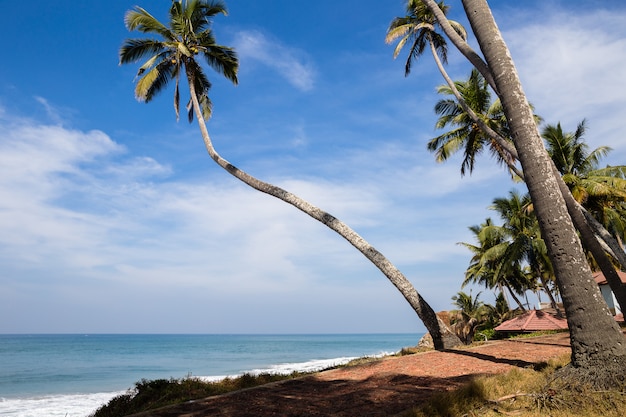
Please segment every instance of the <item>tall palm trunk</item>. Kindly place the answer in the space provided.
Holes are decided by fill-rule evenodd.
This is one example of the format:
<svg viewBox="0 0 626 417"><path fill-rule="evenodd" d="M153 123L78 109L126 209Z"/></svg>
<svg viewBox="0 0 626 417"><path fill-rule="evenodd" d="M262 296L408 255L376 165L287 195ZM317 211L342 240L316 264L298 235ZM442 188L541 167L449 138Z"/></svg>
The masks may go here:
<svg viewBox="0 0 626 417"><path fill-rule="evenodd" d="M463 343L438 317L429 304L425 301L406 277L382 254L342 221L295 195L281 188L259 180L239 169L220 156L212 144L200 107L194 86L193 75L188 74L189 87L194 110L206 149L213 160L229 173L252 188L277 198L291 205L327 226L345 239L358 250L378 268L401 293L424 324L433 339L435 349L440 350L454 347Z"/></svg>
<svg viewBox="0 0 626 417"><path fill-rule="evenodd" d="M613 256L624 269L626 269L626 254L623 248L604 227L589 214L584 209L574 198L553 164L552 163L555 176L564 199L570 216L576 229L580 232L580 238L585 246L591 253L605 277L622 311L626 311L626 285L622 283L615 269L602 246L603 242L607 246ZM489 138L493 143L497 144L496 149L502 160L506 163L509 170L523 180L525 175L515 165L511 159L519 159L516 149L512 148L506 140L484 123L467 104L448 75L438 57L431 40L431 50L439 70L461 107ZM440 25L460 51L475 65L477 56L446 22L440 21ZM486 72L480 72L486 80L493 80L491 71L485 64L476 67ZM429 4L431 11L440 10L437 6L433 7ZM492 81L490 84L494 91L498 91ZM444 15L438 11L438 18ZM424 1L427 5L430 1Z"/></svg>
<svg viewBox="0 0 626 417"><path fill-rule="evenodd" d="M542 143L541 138L509 52L485 0L463 0L465 11L495 81L505 112L513 133L513 138L526 179L527 184L554 269L567 317L570 333L573 367L588 371L597 366L600 372L609 368L609 364L618 364L622 372L626 367L626 345L624 337L603 300L598 287L593 280L580 243L552 169L552 165ZM606 373L598 379L613 377Z"/></svg>

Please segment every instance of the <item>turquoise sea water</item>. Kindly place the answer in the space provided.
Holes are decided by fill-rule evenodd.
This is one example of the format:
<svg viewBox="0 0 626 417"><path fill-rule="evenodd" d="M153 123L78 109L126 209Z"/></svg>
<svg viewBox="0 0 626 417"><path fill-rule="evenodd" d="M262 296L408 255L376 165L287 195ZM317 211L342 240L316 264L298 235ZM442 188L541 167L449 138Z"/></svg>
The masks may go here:
<svg viewBox="0 0 626 417"><path fill-rule="evenodd" d="M289 373L295 370L315 370L346 362L352 358L393 353L418 342L421 334L341 334L319 335L95 335L0 335L0 416L13 417L63 416L70 417L86 416L114 396L125 391L142 379L181 378L189 375L209 379L217 379L249 372L272 372Z"/></svg>

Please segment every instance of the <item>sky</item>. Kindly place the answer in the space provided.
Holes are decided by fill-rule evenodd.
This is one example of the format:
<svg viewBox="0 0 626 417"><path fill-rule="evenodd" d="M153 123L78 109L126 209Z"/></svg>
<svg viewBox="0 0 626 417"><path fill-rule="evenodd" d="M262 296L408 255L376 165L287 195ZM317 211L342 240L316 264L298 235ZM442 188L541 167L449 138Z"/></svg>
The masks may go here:
<svg viewBox="0 0 626 417"><path fill-rule="evenodd" d="M0 27L5 38L5 61L0 67L0 333L365 333L424 332L424 325L385 276L339 236L292 207L240 184L207 156L197 126L175 118L171 88L148 104L135 101L133 80L139 65L118 66L118 50L124 39L142 35L125 30L123 14L137 3L164 21L170 1L1 1ZM461 177L458 156L440 165L426 149L427 141L443 132L435 130L436 87L444 82L428 53L416 62L409 77L404 77L405 53L393 60L393 46L383 42L390 20L405 13L403 0L227 1L229 16L216 16L213 27L218 43L235 47L240 57L239 85L235 86L208 69L214 113L207 126L218 151L233 164L257 177L291 191L344 221L395 264L436 311L452 308L451 299L460 289L471 255L459 242L474 242L468 227L495 216L488 208L494 198L506 196L516 186L487 153L479 159L473 175ZM500 1L489 2L519 71L526 94L546 123L561 123L565 131L573 131L582 119L588 120L587 142L591 149L606 145L614 148L604 163L624 164L626 153L623 128L626 117L626 5L621 1ZM451 45L447 69L454 80L468 78L471 67ZM450 17L468 27L460 1L450 0Z"/></svg>

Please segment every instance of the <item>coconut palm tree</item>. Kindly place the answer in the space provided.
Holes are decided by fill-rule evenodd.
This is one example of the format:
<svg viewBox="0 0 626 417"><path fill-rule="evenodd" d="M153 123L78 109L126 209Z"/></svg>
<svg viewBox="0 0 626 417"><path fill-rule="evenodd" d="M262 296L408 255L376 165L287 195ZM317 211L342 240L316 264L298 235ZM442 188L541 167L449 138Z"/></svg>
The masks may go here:
<svg viewBox="0 0 626 417"><path fill-rule="evenodd" d="M556 310L558 316L562 316L553 292L553 274L545 243L541 236L537 219L532 209L532 203L529 195L521 196L517 191L511 191L508 198L496 198L490 208L498 212L503 222L503 226L510 240L503 257L504 265L514 265L524 262L528 267L533 281L539 281L544 292L548 295L552 308Z"/></svg>
<svg viewBox="0 0 626 417"><path fill-rule="evenodd" d="M491 218L487 218L483 224L469 227L470 231L475 235L476 245L464 242L458 243L471 251L473 255L466 271L462 287L464 287L470 283L480 284L489 289L498 289L500 293L506 288L520 310L525 312L525 307L518 297L524 294L528 290L533 288L518 263L511 265L504 265L505 260L504 256L510 243L508 234L505 228L494 224Z"/></svg>
<svg viewBox="0 0 626 417"><path fill-rule="evenodd" d="M405 77L410 74L412 63L417 60L424 52L427 47L430 47L433 54L434 59L443 63L447 63L447 44L444 36L437 32L438 23L436 18L424 4L419 0L407 0L405 16L394 18L390 24L385 39L386 43L391 43L396 40L400 39L395 47L393 56L395 60L407 43L410 43L409 53L405 65ZM449 23L460 36L466 37L466 31L460 23L454 21L448 20ZM449 6L446 6L443 1L439 1L438 6L444 14L447 13Z"/></svg>
<svg viewBox="0 0 626 417"><path fill-rule="evenodd" d="M235 52L230 48L216 44L211 26L212 18L219 14L226 14L226 7L221 1L196 0L173 0L169 12L169 25L163 24L142 8L136 7L125 14L125 22L128 29L154 35L160 39L144 38L126 40L120 49L120 64L133 63L142 58L148 58L138 69L138 79L135 93L138 100L148 102L171 81L175 81L174 104L177 115L179 106L179 79L182 73L187 82L190 95L190 109L197 120L205 146L211 158L229 173L252 188L277 198L293 206L319 221L340 235L356 248L376 266L402 294L422 321L431 335L436 349L443 349L460 344L460 340L436 315L434 311L416 290L411 283L391 262L347 225L335 217L293 194L277 186L261 181L241 170L226 160L216 151L204 121L210 114L210 101L207 95L211 85L198 58L202 58L204 62L235 83L237 79L238 62Z"/></svg>
<svg viewBox="0 0 626 417"><path fill-rule="evenodd" d="M575 200L579 203L607 229L612 231L614 237L621 242L624 236L626 219L623 215L626 202L626 166L619 166L599 168L600 160L611 151L610 147L603 146L590 151L583 138L586 131L586 124L584 120L579 123L575 132L564 132L560 124L545 126L541 133L546 145L547 151ZM626 288L620 280L605 273L618 302L622 308L626 308ZM594 255L594 259L599 265L604 259L598 259ZM601 269L610 269L610 265ZM615 256L615 251L609 252Z"/></svg>
<svg viewBox="0 0 626 417"><path fill-rule="evenodd" d="M479 300L480 292L473 298L471 290L469 294L460 291L452 297L453 302L457 309L453 311L453 328L464 343L469 345L473 340L475 331L478 326L487 319L488 310L483 302Z"/></svg>
<svg viewBox="0 0 626 417"><path fill-rule="evenodd" d="M437 129L451 128L452 129L430 140L427 145L428 150L435 153L437 162L444 162L455 153L463 149L464 157L461 167L461 174L465 176L466 170L471 174L474 168L477 156L487 148L499 163L509 166L513 164L515 159L510 153L508 149L504 147L482 128L477 122L476 116L489 128L503 138L509 138L508 125L499 101L492 102L489 86L478 71L474 69L467 80L453 82L460 96L461 100L456 97L443 99L436 103L434 112L440 116L436 124ZM449 85L440 85L437 90L440 95L455 95ZM472 110L474 114L469 114L468 110Z"/></svg>
<svg viewBox="0 0 626 417"><path fill-rule="evenodd" d="M605 257L600 244L595 239L594 232L601 236L620 259L620 265L626 265L626 259L623 250L599 224L594 224L592 216L586 216L578 203L574 200L545 151L534 119L532 110L524 93L508 48L498 28L489 6L485 0L462 0L463 6L484 58L471 48L465 40L457 34L434 0L422 0L434 15L443 31L457 48L480 72L501 100L511 131L515 132L515 148L513 152L522 165L529 189L554 268L569 324L571 337L573 373L583 377L587 376L599 386L611 385L615 374L622 374L626 366L626 347L618 327L610 318L605 303L600 302L601 296L586 264L581 264L584 256L573 222L593 252L596 259ZM613 270L603 262L602 269L608 279ZM613 281L619 281L614 273Z"/></svg>
<svg viewBox="0 0 626 417"><path fill-rule="evenodd" d="M556 167L575 199L600 220L605 208L615 208L618 212L622 210L621 204L626 203L626 166L611 166L604 168L599 168L600 162L612 149L606 146L598 147L591 152L583 137L586 132L586 121L584 120L579 123L575 132L564 132L560 124L545 126L542 131L542 137L546 144L546 148ZM624 234L619 234L615 237L623 240ZM620 225L615 229L620 231L624 227Z"/></svg>

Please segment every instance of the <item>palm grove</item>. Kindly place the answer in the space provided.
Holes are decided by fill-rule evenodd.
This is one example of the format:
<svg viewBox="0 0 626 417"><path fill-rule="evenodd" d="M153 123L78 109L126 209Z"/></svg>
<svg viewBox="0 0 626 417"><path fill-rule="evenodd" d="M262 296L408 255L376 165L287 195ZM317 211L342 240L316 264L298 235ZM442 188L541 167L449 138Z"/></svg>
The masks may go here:
<svg viewBox="0 0 626 417"><path fill-rule="evenodd" d="M534 113L522 91L515 68L485 0L463 0L463 5L483 55L468 46L466 29L444 17L448 6L431 0L407 0L406 16L392 20L387 35L388 43L400 38L395 55L409 44L406 74L410 72L411 65L428 47L447 84L453 103L443 104L441 126L463 124L469 125L469 134L449 135L434 139L429 145L441 160L464 146L466 159L461 170L472 170L475 156L485 147L496 154L515 177L525 180L540 233L545 250L537 251L550 260L532 265L544 268L537 275L548 279L548 272L553 272L563 303L570 330L572 357L570 371L574 376L587 375L594 369L594 379L599 386L613 384L615 375L623 375L626 368L626 348L623 335L608 310L591 275L591 270L580 242L579 235L618 295L614 262L626 265L623 248L603 226L575 198L557 164L553 163L543 145ZM462 342L439 318L410 282L389 260L342 221L286 190L253 177L230 163L216 151L206 125L212 106L209 94L211 84L203 66L207 65L236 84L239 62L233 48L217 44L212 27L212 19L219 14L226 15L226 6L220 1L194 0L173 0L169 10L169 21L165 25L140 6L125 14L126 27L150 36L127 39L120 49L120 64L126 64L144 60L138 70L135 94L138 101L149 102L169 85L174 83L174 107L177 118L180 111L180 76L188 86L190 100L186 105L189 121L196 119L206 148L211 158L231 175L253 188L290 204L338 233L372 262L401 293L427 328L437 349L450 348ZM484 86L496 95L497 102L487 108L463 97L463 86L452 82L445 72L447 40L451 41L476 69L475 78L484 80ZM576 173L587 174L598 167L592 166ZM609 172L597 172L621 179ZM622 207L612 207L617 213Z"/></svg>

